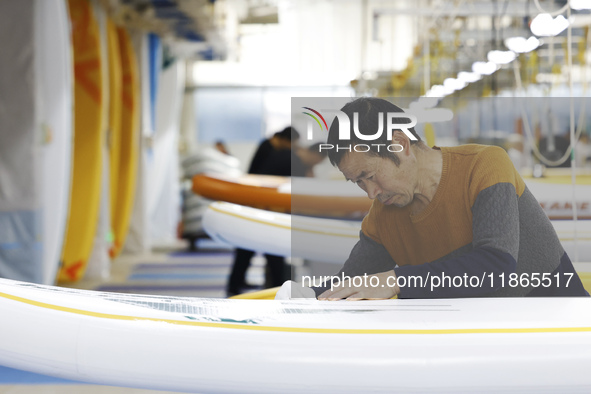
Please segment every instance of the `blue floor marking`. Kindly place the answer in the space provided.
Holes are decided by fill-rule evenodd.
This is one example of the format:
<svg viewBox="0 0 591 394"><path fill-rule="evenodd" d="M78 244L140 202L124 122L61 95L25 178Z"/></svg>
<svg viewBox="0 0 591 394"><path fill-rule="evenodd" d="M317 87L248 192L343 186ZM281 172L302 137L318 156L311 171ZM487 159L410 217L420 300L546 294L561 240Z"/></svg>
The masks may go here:
<svg viewBox="0 0 591 394"><path fill-rule="evenodd" d="M19 384L88 384L85 382L81 382L44 375L3 366L0 366L0 385Z"/></svg>

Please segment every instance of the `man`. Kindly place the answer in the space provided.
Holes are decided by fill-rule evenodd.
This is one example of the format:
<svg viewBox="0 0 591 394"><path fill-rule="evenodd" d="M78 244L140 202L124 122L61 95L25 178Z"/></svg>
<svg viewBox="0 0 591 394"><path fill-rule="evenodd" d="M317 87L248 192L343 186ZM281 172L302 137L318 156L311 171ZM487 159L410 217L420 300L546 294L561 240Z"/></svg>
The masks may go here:
<svg viewBox="0 0 591 394"><path fill-rule="evenodd" d="M337 277L367 276L362 286L355 286L353 281L345 281L331 290L329 286L314 289L319 299L387 299L396 295L400 298L435 298L499 296L583 296L588 295L560 243L552 225L516 170L504 150L497 147L478 145L467 145L449 148L428 148L412 128L407 129L412 138L401 130L394 130L391 142L386 137L385 126L381 137L374 141L361 140L354 133L355 116L361 134L375 135L382 115L382 126L387 124L387 114L404 111L385 100L374 98L360 98L344 106L342 110L351 120L351 140L339 141L339 122L335 120L330 129L327 143L336 148L329 150L329 159L346 177L364 190L374 202L363 222L359 240ZM365 153L355 151L355 144L369 145L372 149ZM409 122L407 118L393 119L398 125ZM393 145L392 152L383 147Z"/></svg>
<svg viewBox="0 0 591 394"><path fill-rule="evenodd" d="M274 133L272 137L262 141L254 155L248 171L249 174L275 175L280 176L290 176L291 172L291 155L292 143L296 143L299 139L299 133L291 127L285 127L282 131Z"/></svg>
<svg viewBox="0 0 591 394"><path fill-rule="evenodd" d="M320 149L322 144L316 143L306 148L304 147L298 147L292 155L291 162L291 176L298 177L314 177L314 167L322 162L328 155L326 151Z"/></svg>
<svg viewBox="0 0 591 394"><path fill-rule="evenodd" d="M284 176L290 176L291 172L291 156L292 142L296 143L299 138L299 133L291 127L286 127L281 131L276 133L270 138L263 141L259 146L251 162L248 173L253 174ZM251 260L255 253L254 251L238 248L235 251L233 267L229 278L226 291L228 296L232 296L257 287L246 284L245 277ZM266 277L266 287L280 286L286 278L287 265L283 256L264 254L267 262Z"/></svg>

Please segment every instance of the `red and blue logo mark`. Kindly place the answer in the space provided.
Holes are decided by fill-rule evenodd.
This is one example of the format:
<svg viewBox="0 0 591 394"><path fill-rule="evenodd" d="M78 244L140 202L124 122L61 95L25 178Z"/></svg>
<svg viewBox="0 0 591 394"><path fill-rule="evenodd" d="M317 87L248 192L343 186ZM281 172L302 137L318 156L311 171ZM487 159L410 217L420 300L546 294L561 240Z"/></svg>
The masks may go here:
<svg viewBox="0 0 591 394"><path fill-rule="evenodd" d="M322 115L317 111L309 107L301 107L308 110L312 112L318 116L322 121L325 127L326 131L328 131L328 128L327 123ZM308 112L301 112L313 118L318 124L321 130L322 130L322 124L321 124L319 119L314 115Z"/></svg>

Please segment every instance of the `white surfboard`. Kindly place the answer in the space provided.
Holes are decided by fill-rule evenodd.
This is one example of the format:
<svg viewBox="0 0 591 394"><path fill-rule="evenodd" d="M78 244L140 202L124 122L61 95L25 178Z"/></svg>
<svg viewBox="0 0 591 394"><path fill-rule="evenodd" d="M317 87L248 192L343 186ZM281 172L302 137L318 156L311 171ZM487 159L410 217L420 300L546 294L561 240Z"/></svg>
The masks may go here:
<svg viewBox="0 0 591 394"><path fill-rule="evenodd" d="M303 258L318 261L342 264L346 261L353 247L358 240L362 221L355 221L319 218L278 213L222 202L212 203L203 216L203 227L213 239L235 246L264 253ZM591 220L577 222L577 253L579 261L591 261ZM574 225L572 221L551 221L564 248L572 260L575 255Z"/></svg>
<svg viewBox="0 0 591 394"><path fill-rule="evenodd" d="M188 392L257 393L355 393L430 392L461 393L534 392L538 393L587 392L591 391L591 375L586 367L591 364L591 298L545 298L406 300L322 302L315 300L264 301L250 300L226 300L129 295L66 289L0 279L0 315L9 317L0 324L0 364L33 372L100 384Z"/></svg>
<svg viewBox="0 0 591 394"><path fill-rule="evenodd" d="M70 33L70 24L66 2L62 0L36 0L35 24L38 86L38 121L48 142L44 145L42 174L43 188L43 273L43 283L51 285L55 282L61 254L65 232L69 202L71 173L73 105L73 70Z"/></svg>
<svg viewBox="0 0 591 394"><path fill-rule="evenodd" d="M215 202L209 206L203 217L203 225L205 230L213 239L250 250L278 255L298 257L342 264L348 256L352 248L359 238L360 222L292 215L267 211L224 202ZM298 243L292 243L292 237L297 237Z"/></svg>
<svg viewBox="0 0 591 394"><path fill-rule="evenodd" d="M187 238L194 236L199 236L204 234L203 224L202 223L203 217L209 206L213 201L194 194L190 189L187 189L182 192L183 196L182 219L182 235Z"/></svg>
<svg viewBox="0 0 591 394"><path fill-rule="evenodd" d="M17 2L1 2L0 7L0 40L2 47L0 54L0 104L2 111L0 118L0 155L1 159L0 190L0 276L39 283L51 284L55 282L64 237L68 208L71 167L72 137L72 64L68 12L63 0L26 0Z"/></svg>
<svg viewBox="0 0 591 394"><path fill-rule="evenodd" d="M139 154L137 166L136 191L129 226L129 231L122 251L129 253L149 253L151 249L149 230L148 197L149 170L153 159L152 150L148 143L153 133L154 127L152 120L151 89L151 77L149 57L149 33L132 29L131 34L134 50L136 54L139 67L140 101L140 113Z"/></svg>
<svg viewBox="0 0 591 394"><path fill-rule="evenodd" d="M102 153L101 192L98 221L92 249L84 276L88 279L107 279L110 275L110 262L109 251L112 245L111 234L112 234L111 225L110 186L110 166L109 156L107 130L104 131L105 139L103 143ZM108 59L109 56L107 30L107 15L105 9L98 3L92 0L92 4L100 29L101 51L104 59ZM109 118L108 103L110 99L109 94L104 94L102 98L104 102L104 126L108 130ZM102 63L103 73L108 76L109 70L108 60ZM108 77L103 80L103 88L105 92L109 92L109 81Z"/></svg>
<svg viewBox="0 0 591 394"><path fill-rule="evenodd" d="M160 72L156 110L156 125L153 140L152 159L148 176L148 203L149 225L152 243L160 245L174 243L177 236L177 228L180 218L179 212L181 204L180 196L178 138L184 86L184 68L182 63L177 61Z"/></svg>
<svg viewBox="0 0 591 394"><path fill-rule="evenodd" d="M240 162L236 157L222 153L215 149L210 147L206 147L198 150L193 154L188 155L182 159L182 166L185 172L185 176L189 178L199 173L208 172L217 172L224 173L231 171L240 170Z"/></svg>

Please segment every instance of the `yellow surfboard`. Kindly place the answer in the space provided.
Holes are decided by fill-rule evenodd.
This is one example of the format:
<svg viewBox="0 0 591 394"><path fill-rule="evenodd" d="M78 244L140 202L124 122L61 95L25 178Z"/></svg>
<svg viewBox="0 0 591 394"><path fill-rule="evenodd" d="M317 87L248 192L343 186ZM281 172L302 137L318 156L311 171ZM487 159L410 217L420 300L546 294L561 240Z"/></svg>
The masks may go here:
<svg viewBox="0 0 591 394"><path fill-rule="evenodd" d="M89 0L69 0L68 3L72 27L72 35L74 58L75 98L74 110L75 114L72 183L67 232L62 255L62 265L57 278L61 281L78 281L83 275L92 249L98 218L101 187L102 163L101 145L104 140L105 104L103 61L101 51L99 26Z"/></svg>
<svg viewBox="0 0 591 394"><path fill-rule="evenodd" d="M121 132L122 110L122 96L123 92L122 79L122 67L120 49L117 28L110 17L107 22L107 33L109 64L109 135L108 139L109 143L110 192L111 226L113 226L115 219L114 208L117 204L117 196L119 176L119 167L121 152Z"/></svg>
<svg viewBox="0 0 591 394"><path fill-rule="evenodd" d="M122 69L122 78L123 84L122 88L120 136L117 148L118 155L116 168L118 173L116 185L111 184L115 194L112 198L112 224L114 236L113 246L111 250L111 257L116 257L120 252L128 232L135 196L136 180L139 156L140 95L139 78L139 67L130 37L126 29L122 27L117 28Z"/></svg>

